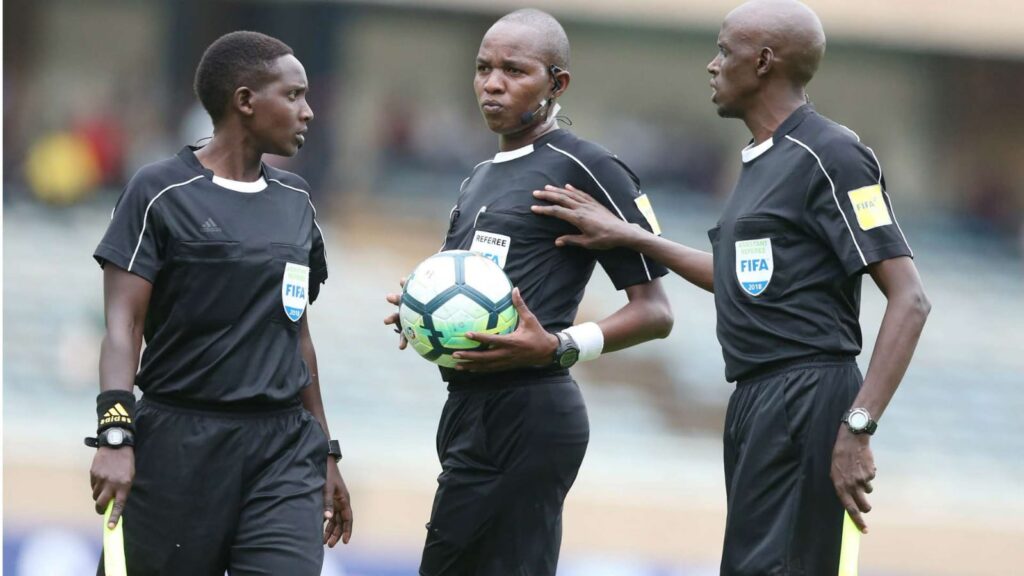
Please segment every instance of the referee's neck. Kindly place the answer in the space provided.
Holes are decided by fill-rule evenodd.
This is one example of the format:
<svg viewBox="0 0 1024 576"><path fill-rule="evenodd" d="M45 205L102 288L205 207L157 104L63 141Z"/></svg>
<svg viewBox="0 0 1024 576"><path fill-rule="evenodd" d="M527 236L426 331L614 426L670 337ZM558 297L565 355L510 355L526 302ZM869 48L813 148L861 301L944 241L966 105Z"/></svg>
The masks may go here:
<svg viewBox="0 0 1024 576"><path fill-rule="evenodd" d="M759 100L753 108L744 115L743 119L752 135L755 144L759 144L770 138L782 123L794 112L807 102L803 97L771 98L766 97Z"/></svg>

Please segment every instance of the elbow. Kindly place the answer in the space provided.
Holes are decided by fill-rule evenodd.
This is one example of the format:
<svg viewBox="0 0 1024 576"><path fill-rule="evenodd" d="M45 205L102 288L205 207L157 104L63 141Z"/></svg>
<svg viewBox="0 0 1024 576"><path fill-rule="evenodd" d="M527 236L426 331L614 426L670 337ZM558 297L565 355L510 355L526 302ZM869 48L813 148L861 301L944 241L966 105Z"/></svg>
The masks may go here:
<svg viewBox="0 0 1024 576"><path fill-rule="evenodd" d="M931 301L928 298L922 288L915 293L913 303L915 311L922 319L922 324L926 321L931 311L932 307Z"/></svg>
<svg viewBox="0 0 1024 576"><path fill-rule="evenodd" d="M920 286L915 289L907 292L903 298L903 305L911 317L915 318L923 327L932 309L932 305L924 291Z"/></svg>
<svg viewBox="0 0 1024 576"><path fill-rule="evenodd" d="M658 339L663 339L669 337L674 325L674 316L670 306L667 302L651 311L651 318L650 323L654 337Z"/></svg>

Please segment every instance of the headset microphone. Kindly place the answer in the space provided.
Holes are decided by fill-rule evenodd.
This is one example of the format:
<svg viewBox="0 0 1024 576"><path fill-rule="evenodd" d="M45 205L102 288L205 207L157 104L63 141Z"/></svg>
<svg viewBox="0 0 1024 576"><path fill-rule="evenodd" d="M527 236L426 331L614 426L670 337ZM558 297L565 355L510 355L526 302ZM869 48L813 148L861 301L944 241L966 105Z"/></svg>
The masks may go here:
<svg viewBox="0 0 1024 576"><path fill-rule="evenodd" d="M536 110L531 112L529 111L523 113L520 118L521 125L527 125L531 123L539 112L549 103L547 99L540 100L540 104Z"/></svg>

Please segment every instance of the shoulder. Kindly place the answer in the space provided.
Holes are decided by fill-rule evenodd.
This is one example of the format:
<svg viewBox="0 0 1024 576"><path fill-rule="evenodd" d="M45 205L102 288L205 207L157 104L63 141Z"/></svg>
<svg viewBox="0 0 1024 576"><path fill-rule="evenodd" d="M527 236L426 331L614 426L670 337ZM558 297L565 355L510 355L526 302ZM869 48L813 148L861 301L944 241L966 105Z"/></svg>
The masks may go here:
<svg viewBox="0 0 1024 576"><path fill-rule="evenodd" d="M135 203L142 202L151 203L172 189L186 187L193 182L204 177L190 169L176 157L171 157L145 165L136 171L126 186L119 202L129 201Z"/></svg>
<svg viewBox="0 0 1024 576"><path fill-rule="evenodd" d="M310 195L311 188L306 180L300 176L291 172L273 167L268 165L264 165L265 174L269 182L275 183L290 189Z"/></svg>
<svg viewBox="0 0 1024 576"><path fill-rule="evenodd" d="M558 135L545 144L548 149L569 158L578 163L589 164L607 163L616 159L615 155L604 147L591 141L581 138L566 130L561 130Z"/></svg>
<svg viewBox="0 0 1024 576"><path fill-rule="evenodd" d="M801 146L815 157L823 169L830 172L876 165L873 152L860 139L859 135L847 127L819 114L813 114L786 138Z"/></svg>
<svg viewBox="0 0 1024 576"><path fill-rule="evenodd" d="M620 178L624 176L638 183L638 178L626 164L613 153L603 146L588 140L580 138L566 131L562 136L547 143L546 147L556 153L561 155L577 167L587 173L594 179L599 181L608 178Z"/></svg>

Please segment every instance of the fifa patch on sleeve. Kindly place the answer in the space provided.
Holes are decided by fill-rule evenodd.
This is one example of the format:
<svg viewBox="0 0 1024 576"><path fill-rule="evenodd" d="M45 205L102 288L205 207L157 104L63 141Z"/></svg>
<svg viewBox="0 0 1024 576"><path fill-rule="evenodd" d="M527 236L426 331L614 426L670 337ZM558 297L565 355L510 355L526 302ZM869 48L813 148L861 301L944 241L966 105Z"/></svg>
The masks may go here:
<svg viewBox="0 0 1024 576"><path fill-rule="evenodd" d="M649 198L646 194L642 194L633 200L647 221L652 229L653 233L660 236L662 232Z"/></svg>
<svg viewBox="0 0 1024 576"><path fill-rule="evenodd" d="M849 191L848 195L853 206L860 228L865 231L892 224L891 216L883 198L882 190L880 185L876 184Z"/></svg>

